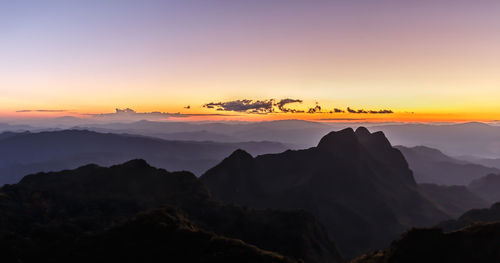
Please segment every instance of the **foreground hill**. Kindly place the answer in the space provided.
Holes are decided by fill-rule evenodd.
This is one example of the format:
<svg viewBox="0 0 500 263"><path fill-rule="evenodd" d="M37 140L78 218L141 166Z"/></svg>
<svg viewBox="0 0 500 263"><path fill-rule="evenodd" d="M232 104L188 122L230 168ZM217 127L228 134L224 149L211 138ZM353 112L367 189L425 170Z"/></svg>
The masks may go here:
<svg viewBox="0 0 500 263"><path fill-rule="evenodd" d="M288 151L278 154L261 155L255 158L243 151L237 151L216 166L205 173L201 178L216 199L258 208L275 208L286 209L303 208L317 216L335 239L341 252L348 257L358 255L369 249L379 248L387 244L410 226L433 225L449 216L421 194L406 161L401 153L393 148L382 132L370 133L364 128L358 128L355 133L351 128L336 132L332 132L322 138L317 147L296 151Z"/></svg>
<svg viewBox="0 0 500 263"><path fill-rule="evenodd" d="M450 220L441 222L438 226L448 231L457 230L471 224L478 222L500 222L500 203L495 203L489 208L476 209L472 209L468 211L459 217L455 220Z"/></svg>
<svg viewBox="0 0 500 263"><path fill-rule="evenodd" d="M7 185L0 189L0 242L5 255L9 255L18 262L38 262L43 259L58 262L71 262L79 258L95 261L115 257L114 253L120 251L120 256L131 262L143 255L177 262L183 256L195 260L205 258L209 262L289 262L293 260L263 250L275 251L295 259L303 259L307 262L340 262L340 257L333 243L322 226L309 214L302 211L281 212L272 210L261 211L226 205L213 201L203 184L190 172L169 172L149 166L145 161L136 160L108 168L89 165L74 170L28 175L15 185ZM161 208L167 206L175 209L164 208L158 212L142 214L132 219L137 214Z"/></svg>
<svg viewBox="0 0 500 263"><path fill-rule="evenodd" d="M434 228L426 229L413 229L404 234L399 240L393 242L389 248L379 251L366 254L352 261L352 263L379 263L400 262L411 263L415 262L458 263L462 263L476 262L481 263L500 262L500 202L488 208L482 209L473 209L463 214L455 220L450 220L442 222Z"/></svg>
<svg viewBox="0 0 500 263"><path fill-rule="evenodd" d="M170 170L188 170L200 174L217 163L233 151L239 148L243 148L254 154L284 151L286 148L283 144L268 142L227 143L175 141L169 141L148 137L93 132L84 130L64 130L59 131L32 133L6 133L0 136L0 186L6 183L16 183L26 174L42 171L52 171L66 169L72 169L90 163L94 163L106 166L124 162L131 159L139 158L144 159L156 166Z"/></svg>
<svg viewBox="0 0 500 263"><path fill-rule="evenodd" d="M479 223L457 231L445 233L440 229L414 229L404 234L400 240L396 241L387 249L370 254L365 255L351 262L354 263L386 263L393 262L416 263L426 262L431 263L483 263L500 262L500 223Z"/></svg>
<svg viewBox="0 0 500 263"><path fill-rule="evenodd" d="M436 149L420 146L410 148L402 146L396 146L403 154L408 162L410 167L414 173L415 180L419 183L428 183L444 185L467 185L472 181L488 174L493 173L500 173L498 169L468 162L453 158L444 154L440 151Z"/></svg>
<svg viewBox="0 0 500 263"><path fill-rule="evenodd" d="M9 240L4 238L0 240L3 249L2 262L104 262L151 262L155 261L168 262L262 262L291 263L296 261L273 252L265 251L236 239L227 238L200 229L182 214L172 209L159 209L145 213L141 213L132 219L114 225L110 228L97 233L83 234L77 239L58 243L56 249L41 243L56 238L69 236L55 231L65 231L52 226L48 229L38 229L41 233L34 237L39 240L27 240L23 237L11 235Z"/></svg>

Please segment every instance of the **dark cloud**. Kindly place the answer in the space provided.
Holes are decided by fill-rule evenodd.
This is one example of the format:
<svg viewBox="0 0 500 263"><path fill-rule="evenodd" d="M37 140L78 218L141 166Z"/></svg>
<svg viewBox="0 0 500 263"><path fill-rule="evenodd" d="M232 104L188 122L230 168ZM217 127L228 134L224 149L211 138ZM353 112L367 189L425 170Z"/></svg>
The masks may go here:
<svg viewBox="0 0 500 263"><path fill-rule="evenodd" d="M243 100L239 100L224 102L215 102L208 103L202 106L211 109L215 109L219 111L230 111L250 113L265 114L275 112L273 107L274 103L274 99L266 100L258 100L254 101L254 100L245 99Z"/></svg>
<svg viewBox="0 0 500 263"><path fill-rule="evenodd" d="M349 113L358 114L390 114L395 113L391 110L367 110L369 111L362 109L357 109L359 110L352 109L349 107L348 106L347 110Z"/></svg>
<svg viewBox="0 0 500 263"><path fill-rule="evenodd" d="M321 106L317 105L315 107L311 108L310 107L307 113L312 114L317 113L321 113Z"/></svg>
<svg viewBox="0 0 500 263"><path fill-rule="evenodd" d="M377 110L379 111L370 110L369 113L374 114L390 114L395 113L391 110Z"/></svg>
<svg viewBox="0 0 500 263"><path fill-rule="evenodd" d="M310 107L307 111L290 108L286 106L293 103L302 103L304 100L298 99L285 98L278 101L273 99L263 100L253 100L247 99L222 102L213 102L202 105L204 107L210 109L214 109L218 111L228 111L241 112L253 114L285 113L306 113L310 114L325 113L346 113L346 112L354 114L390 114L394 112L391 110L370 110L358 109L356 110L349 107L345 110L338 108L334 108L330 110L321 111L324 109L316 102L315 107Z"/></svg>
<svg viewBox="0 0 500 263"><path fill-rule="evenodd" d="M368 113L368 112L362 109L356 110L352 109L349 107L348 106L347 111L350 113L359 114Z"/></svg>
<svg viewBox="0 0 500 263"><path fill-rule="evenodd" d="M183 108L187 109L190 109L191 107L192 106L188 105Z"/></svg>
<svg viewBox="0 0 500 263"><path fill-rule="evenodd" d="M285 98L287 99L283 99L276 103L275 104L281 112L290 113L301 113L305 112L303 110L299 110L288 108L285 107L285 105L293 103L302 103L303 101L299 99L295 99Z"/></svg>
<svg viewBox="0 0 500 263"><path fill-rule="evenodd" d="M38 109L36 110L19 110L15 112L19 113L34 112L40 112L51 113L64 112L68 112L68 110L54 109Z"/></svg>
<svg viewBox="0 0 500 263"><path fill-rule="evenodd" d="M337 108L334 108L332 112L331 110L330 113L345 113L345 111L341 109Z"/></svg>

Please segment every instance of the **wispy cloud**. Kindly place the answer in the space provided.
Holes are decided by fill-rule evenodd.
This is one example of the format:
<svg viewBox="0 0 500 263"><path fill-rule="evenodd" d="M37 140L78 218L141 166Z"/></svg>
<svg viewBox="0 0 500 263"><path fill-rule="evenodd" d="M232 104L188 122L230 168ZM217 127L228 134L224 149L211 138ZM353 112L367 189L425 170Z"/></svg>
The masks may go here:
<svg viewBox="0 0 500 263"><path fill-rule="evenodd" d="M367 119L359 118L321 118L319 119L315 119L318 121L363 121Z"/></svg>
<svg viewBox="0 0 500 263"><path fill-rule="evenodd" d="M19 113L36 112L52 113L63 112L67 112L70 110L56 109L37 109L33 110L18 110L15 112Z"/></svg>
<svg viewBox="0 0 500 263"><path fill-rule="evenodd" d="M100 118L128 119L134 120L135 119L164 119L173 117L176 118L180 118L200 116L239 116L234 114L225 114L221 113L207 114L199 113L201 114L187 114L178 112L176 113L162 112L158 111L150 112L138 112L132 109L128 108L122 109L116 108L114 113L109 113L87 114L93 117Z"/></svg>

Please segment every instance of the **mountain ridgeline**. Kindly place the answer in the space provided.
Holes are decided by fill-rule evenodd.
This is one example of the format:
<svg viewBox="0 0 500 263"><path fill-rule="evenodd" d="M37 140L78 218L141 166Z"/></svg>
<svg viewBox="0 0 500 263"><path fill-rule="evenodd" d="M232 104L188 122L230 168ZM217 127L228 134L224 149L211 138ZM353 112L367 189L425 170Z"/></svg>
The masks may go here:
<svg viewBox="0 0 500 263"><path fill-rule="evenodd" d="M44 171L56 171L66 169L74 169L80 166L92 163L104 166L108 166L128 161L132 159L143 159L154 166L172 171L187 170L199 175L219 162L225 157L238 148L243 148L254 154L284 151L287 147L281 143L267 142L248 142L230 143L182 141L171 141L150 137L126 134L103 133L84 130L63 130L57 131L10 133L0 133L0 186L7 183L11 184L19 181L24 175Z"/></svg>
<svg viewBox="0 0 500 263"><path fill-rule="evenodd" d="M0 243L3 257L9 262L37 262L41 260L53 262L115 262L119 260L125 262L135 262L150 259L179 262L294 262L299 259L308 262L340 262L341 258L323 226L309 213L302 211L257 210L222 204L213 200L204 185L190 172L170 172L152 167L142 160L134 160L123 164L105 168L90 164L74 170L27 175L16 185L6 185L0 189Z"/></svg>
<svg viewBox="0 0 500 263"><path fill-rule="evenodd" d="M366 129L361 127L355 131L350 128L328 134L321 139L317 147L295 151L289 150L283 153L261 155L254 158L249 154L240 150L235 152L219 164L202 175L201 179L209 189L214 198L226 202L245 205L256 208L303 209L312 213L325 225L345 257L352 257L371 249L383 247L409 227L433 225L449 216L420 192L405 159L399 150L393 148L382 132L371 133Z"/></svg>
<svg viewBox="0 0 500 263"><path fill-rule="evenodd" d="M496 173L500 173L499 169L469 162L457 159L446 155L439 150L423 146L412 147L396 146L403 154L408 162L410 167L414 173L415 180L419 183L430 183L442 185L468 185L472 181L489 174Z"/></svg>

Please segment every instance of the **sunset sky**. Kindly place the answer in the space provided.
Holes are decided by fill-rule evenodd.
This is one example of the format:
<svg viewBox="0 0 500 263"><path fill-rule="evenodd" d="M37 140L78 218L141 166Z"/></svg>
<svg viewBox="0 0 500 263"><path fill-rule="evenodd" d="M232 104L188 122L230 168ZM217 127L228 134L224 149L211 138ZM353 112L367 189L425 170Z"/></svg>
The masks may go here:
<svg viewBox="0 0 500 263"><path fill-rule="evenodd" d="M390 121L488 121L500 119L500 1L424 0L415 1L389 0L301 1L245 0L209 1L143 1L108 0L90 1L46 1L0 0L0 118L48 117L71 115L85 117L89 114L112 113L117 108L131 108L138 112L156 112L188 114L190 119L233 119L244 120L277 119L365 119ZM203 105L247 100L271 102L272 112L253 113L249 110L234 111L231 107L208 107ZM305 113L284 112L275 105L282 99L302 100L285 106ZM394 113L329 113L336 108L346 112L348 107L355 110L389 110ZM322 107L315 113L306 113L317 105Z"/></svg>

